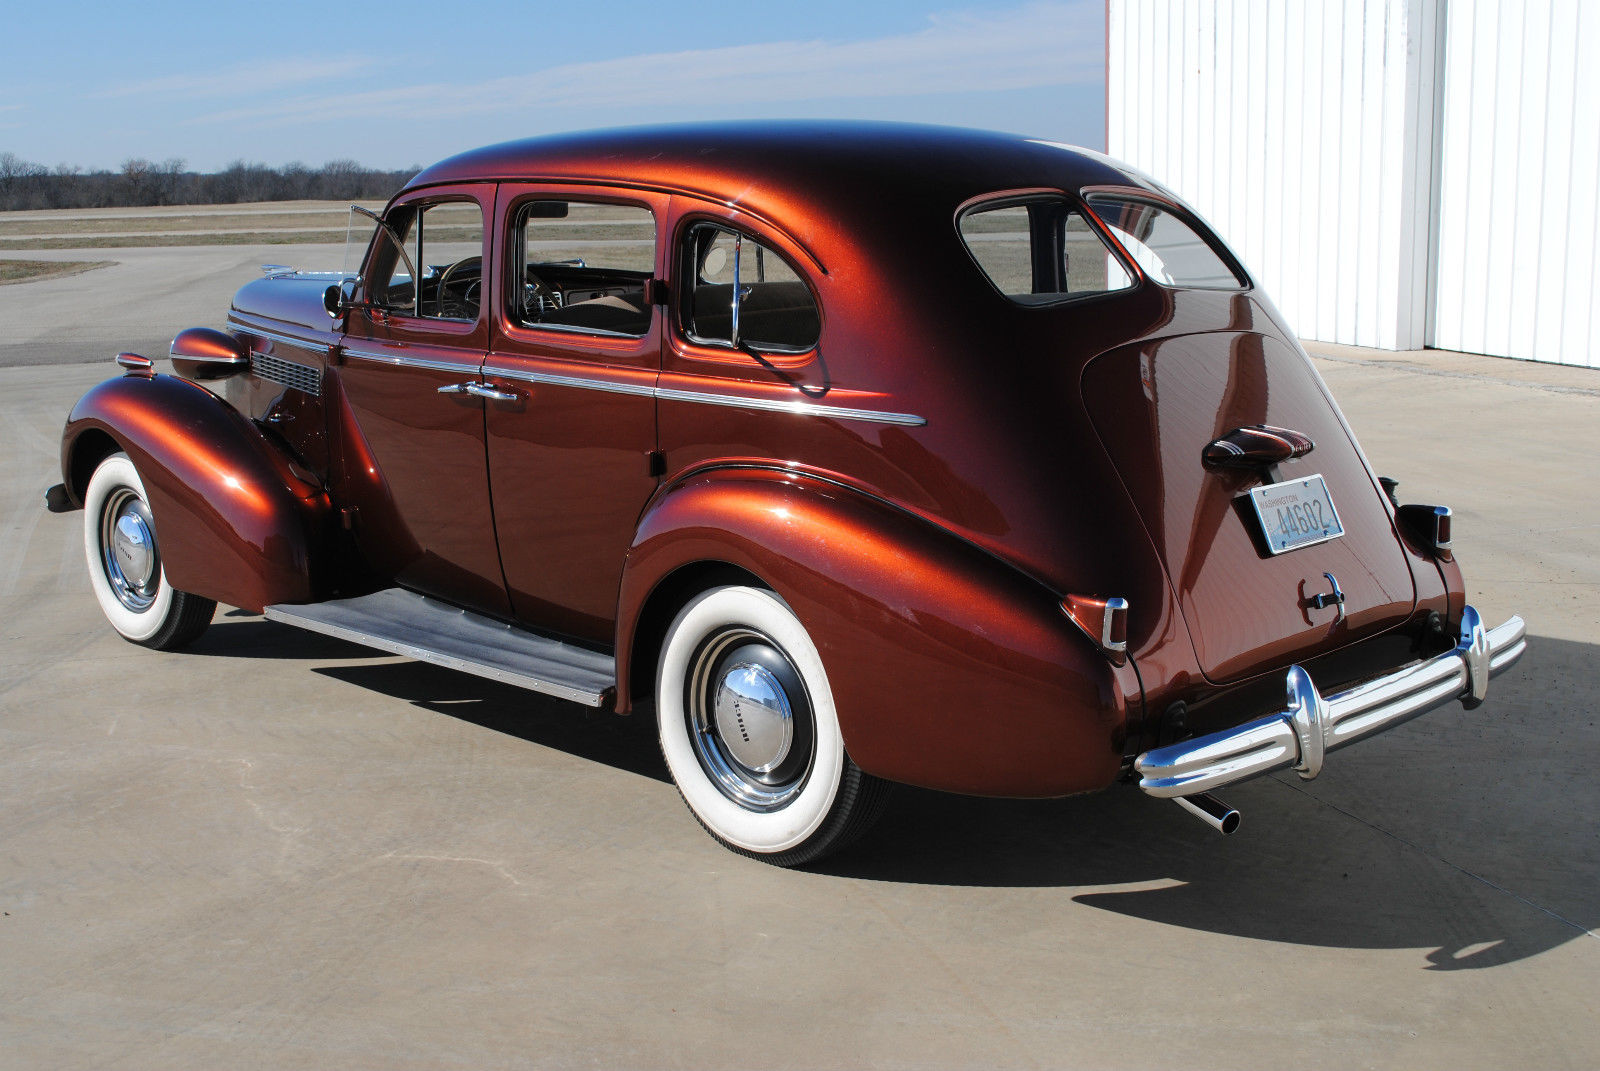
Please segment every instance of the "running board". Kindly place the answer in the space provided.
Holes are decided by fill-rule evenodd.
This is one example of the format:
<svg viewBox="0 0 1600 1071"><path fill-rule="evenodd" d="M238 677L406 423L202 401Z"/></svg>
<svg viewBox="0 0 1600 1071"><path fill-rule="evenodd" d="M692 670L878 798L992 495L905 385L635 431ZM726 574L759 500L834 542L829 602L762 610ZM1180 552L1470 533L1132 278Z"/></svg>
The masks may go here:
<svg viewBox="0 0 1600 1071"><path fill-rule="evenodd" d="M265 607L266 618L377 649L595 707L608 705L615 690L614 657L534 634L496 620L399 588L389 588L366 596L308 604L276 604Z"/></svg>

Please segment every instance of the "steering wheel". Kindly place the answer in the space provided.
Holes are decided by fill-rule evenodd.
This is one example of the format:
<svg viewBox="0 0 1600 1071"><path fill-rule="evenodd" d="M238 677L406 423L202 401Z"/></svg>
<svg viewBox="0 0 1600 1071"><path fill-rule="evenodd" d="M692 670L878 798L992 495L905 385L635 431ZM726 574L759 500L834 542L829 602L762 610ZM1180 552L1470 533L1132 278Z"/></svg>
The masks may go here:
<svg viewBox="0 0 1600 1071"><path fill-rule="evenodd" d="M447 289L453 276L458 272L476 266L481 273L482 257L478 255L466 257L451 264L440 274L436 289L436 315L440 318L446 318L445 305ZM460 308L467 314L464 318L475 318L477 311L476 303L472 298L472 290L482 280L473 280L465 289L459 299Z"/></svg>
<svg viewBox="0 0 1600 1071"><path fill-rule="evenodd" d="M562 308L561 295L530 270L524 269L523 307L524 317L528 322L541 321L547 312Z"/></svg>

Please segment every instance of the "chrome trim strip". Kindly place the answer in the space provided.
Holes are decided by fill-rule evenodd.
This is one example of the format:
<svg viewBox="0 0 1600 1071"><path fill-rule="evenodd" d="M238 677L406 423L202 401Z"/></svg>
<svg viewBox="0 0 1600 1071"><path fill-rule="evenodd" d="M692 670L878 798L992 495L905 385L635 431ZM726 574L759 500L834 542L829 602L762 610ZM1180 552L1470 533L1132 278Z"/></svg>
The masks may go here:
<svg viewBox="0 0 1600 1071"><path fill-rule="evenodd" d="M593 379L534 371L485 366L483 373L485 377L497 377L539 384L545 384L654 398L657 392L654 386L627 382Z"/></svg>
<svg viewBox="0 0 1600 1071"><path fill-rule="evenodd" d="M275 342L279 342L310 350L326 353L334 344L329 341L318 341L290 336L252 326L244 323L229 323L229 329L235 332L263 337Z"/></svg>
<svg viewBox="0 0 1600 1071"><path fill-rule="evenodd" d="M1288 669L1286 709L1237 727L1145 752L1134 761L1142 792L1161 798L1189 796L1290 766L1308 780L1320 771L1325 754L1380 731L1386 730L1453 700L1460 700L1468 710L1478 705L1486 693L1488 677L1499 674L1515 662L1526 650L1526 625L1518 615L1492 630L1486 630L1476 609L1464 608L1460 641L1451 651L1328 697L1320 696L1309 674L1300 665Z"/></svg>
<svg viewBox="0 0 1600 1071"><path fill-rule="evenodd" d="M460 374L464 372L477 372L480 365L461 362L453 362L406 356L395 354L345 348L342 352L348 358L353 358L400 367L406 367Z"/></svg>
<svg viewBox="0 0 1600 1071"><path fill-rule="evenodd" d="M507 368L491 365L484 368L484 376L633 395L666 400L814 416L908 426L922 426L928 422L919 415L830 406L806 401L753 398L613 381ZM347 350L348 355L368 356Z"/></svg>
<svg viewBox="0 0 1600 1071"><path fill-rule="evenodd" d="M740 397L671 388L657 388L655 394L658 399L705 404L808 416L818 416L841 420L853 420L907 426L922 426L928 422L919 415L831 406L806 401Z"/></svg>

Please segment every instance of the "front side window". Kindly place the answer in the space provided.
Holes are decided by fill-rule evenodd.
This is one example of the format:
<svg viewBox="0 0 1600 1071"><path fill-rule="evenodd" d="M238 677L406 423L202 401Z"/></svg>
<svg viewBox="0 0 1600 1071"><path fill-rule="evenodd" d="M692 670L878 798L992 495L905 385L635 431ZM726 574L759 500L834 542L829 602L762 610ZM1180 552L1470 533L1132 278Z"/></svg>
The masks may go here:
<svg viewBox="0 0 1600 1071"><path fill-rule="evenodd" d="M1092 194L1085 199L1091 209L1107 227L1148 277L1164 285L1210 289L1241 289L1249 282L1198 232L1170 210L1149 202L1110 195Z"/></svg>
<svg viewBox="0 0 1600 1071"><path fill-rule="evenodd" d="M423 318L469 322L478 319L482 290L483 215L476 201L448 201L429 204L402 206L389 216L389 229L380 231L380 248L374 264L378 266L380 282L373 289L374 304L392 313ZM401 240L396 249L390 230Z"/></svg>
<svg viewBox="0 0 1600 1071"><path fill-rule="evenodd" d="M520 274L514 282L510 305L522 326L638 337L648 333L651 317L648 289L655 267L656 233L654 214L644 206L544 199L527 202L518 210L516 234Z"/></svg>
<svg viewBox="0 0 1600 1071"><path fill-rule="evenodd" d="M718 224L700 223L689 229L684 248L684 275L689 279L683 312L686 331L693 341L736 348L752 348L764 352L801 353L815 347L820 336L820 312L810 288L784 256L750 236Z"/></svg>
<svg viewBox="0 0 1600 1071"><path fill-rule="evenodd" d="M958 219L958 230L971 255L996 289L1015 302L1026 305L1050 304L1077 297L1123 289L1131 285L1131 277L1120 261L1066 198L1058 195L1042 195L982 205L964 212Z"/></svg>

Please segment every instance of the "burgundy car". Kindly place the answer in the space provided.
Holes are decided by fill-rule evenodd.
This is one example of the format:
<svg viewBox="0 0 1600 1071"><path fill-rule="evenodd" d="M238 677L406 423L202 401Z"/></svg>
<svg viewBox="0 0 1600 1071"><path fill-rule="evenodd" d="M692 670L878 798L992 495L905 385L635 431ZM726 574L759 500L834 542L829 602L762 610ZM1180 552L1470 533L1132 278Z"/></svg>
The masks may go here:
<svg viewBox="0 0 1600 1071"><path fill-rule="evenodd" d="M1103 156L1025 137L898 125L798 123L641 129L516 141L458 155L422 171L386 206L350 276L276 270L238 291L225 330L189 328L172 342L172 376L132 353L70 413L52 509L84 508L89 579L107 618L131 642L172 649L196 639L221 601L283 622L620 713L651 711L669 771L698 821L733 850L785 865L842 847L869 826L891 781L978 795L1055 798L1131 780L1230 831L1239 819L1209 791L1280 768L1316 777L1328 752L1455 699L1472 708L1525 646L1520 618L1488 630L1465 598L1444 507L1403 504L1375 472L1296 338L1233 255L1194 213L1160 185Z"/></svg>

